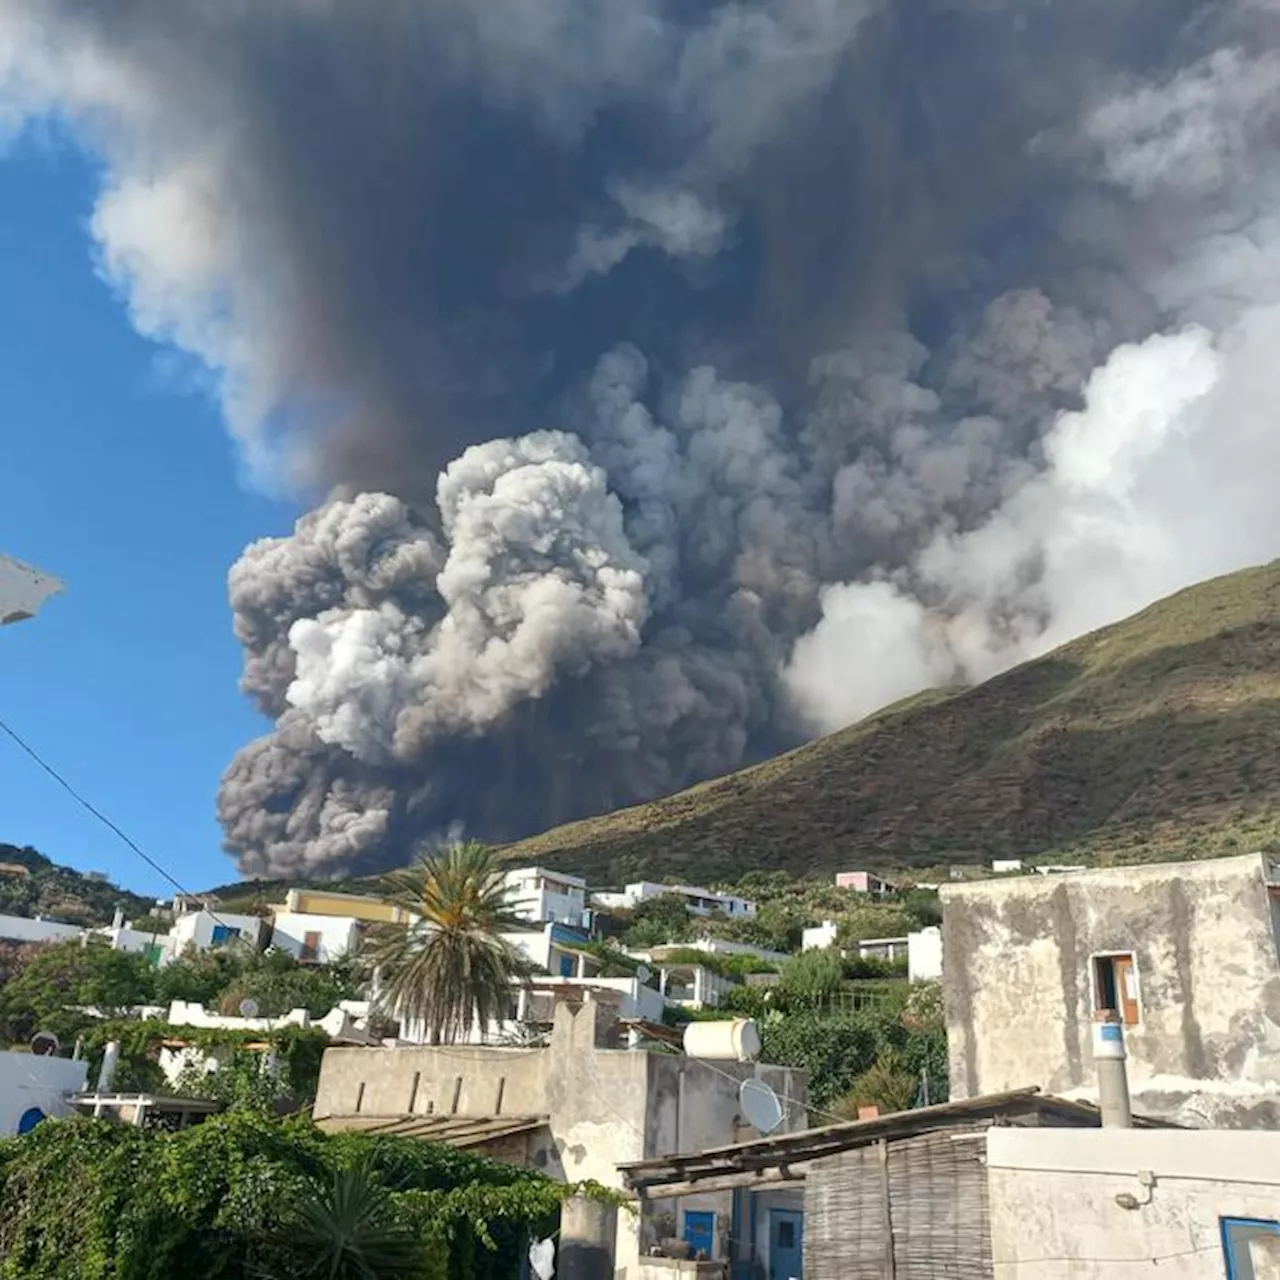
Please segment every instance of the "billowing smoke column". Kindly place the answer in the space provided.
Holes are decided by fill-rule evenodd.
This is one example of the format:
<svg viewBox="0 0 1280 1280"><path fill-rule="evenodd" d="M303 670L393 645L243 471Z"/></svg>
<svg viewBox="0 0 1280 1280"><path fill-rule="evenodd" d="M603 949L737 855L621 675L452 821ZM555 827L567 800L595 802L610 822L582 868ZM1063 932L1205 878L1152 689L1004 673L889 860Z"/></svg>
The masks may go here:
<svg viewBox="0 0 1280 1280"><path fill-rule="evenodd" d="M138 329L185 350L213 372L230 428L256 481L327 498L287 536L251 546L230 574L237 633L246 647L245 687L275 724L227 769L220 803L229 848L252 873L313 874L387 865L451 828L497 839L672 789L836 726L927 684L981 677L1191 581L1277 553L1280 376L1280 5L1273 0L488 0L225 0L0 0L0 124L55 117L103 156L105 178L92 223L103 274L124 294Z"/></svg>

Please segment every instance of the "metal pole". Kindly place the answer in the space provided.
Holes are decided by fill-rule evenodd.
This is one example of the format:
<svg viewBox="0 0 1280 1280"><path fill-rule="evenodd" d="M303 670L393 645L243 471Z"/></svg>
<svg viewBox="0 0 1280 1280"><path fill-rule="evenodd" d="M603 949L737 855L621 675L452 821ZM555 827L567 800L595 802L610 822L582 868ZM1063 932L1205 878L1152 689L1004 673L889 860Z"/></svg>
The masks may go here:
<svg viewBox="0 0 1280 1280"><path fill-rule="evenodd" d="M1109 1011L1104 1020L1095 1023L1093 1034L1095 1067L1097 1071L1102 1127L1132 1128L1132 1116L1127 1074L1123 1027L1116 1013Z"/></svg>

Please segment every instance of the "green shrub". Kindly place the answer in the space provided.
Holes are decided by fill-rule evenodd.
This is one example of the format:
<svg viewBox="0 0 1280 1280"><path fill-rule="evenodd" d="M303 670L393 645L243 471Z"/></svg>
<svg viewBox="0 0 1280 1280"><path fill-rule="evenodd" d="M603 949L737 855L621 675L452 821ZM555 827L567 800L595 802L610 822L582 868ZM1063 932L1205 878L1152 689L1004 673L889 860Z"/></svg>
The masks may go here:
<svg viewBox="0 0 1280 1280"><path fill-rule="evenodd" d="M81 1118L47 1122L21 1138L0 1141L0 1277L28 1280L167 1280L184 1275L223 1280L265 1273L281 1277L305 1275L304 1260L281 1243L304 1222L314 1223L315 1204L352 1169L376 1184L379 1213L422 1244L419 1275L425 1280L515 1280L529 1235L553 1231L561 1200L576 1189L525 1171L418 1140L360 1134L327 1137L305 1120L279 1122L243 1109L173 1133Z"/></svg>

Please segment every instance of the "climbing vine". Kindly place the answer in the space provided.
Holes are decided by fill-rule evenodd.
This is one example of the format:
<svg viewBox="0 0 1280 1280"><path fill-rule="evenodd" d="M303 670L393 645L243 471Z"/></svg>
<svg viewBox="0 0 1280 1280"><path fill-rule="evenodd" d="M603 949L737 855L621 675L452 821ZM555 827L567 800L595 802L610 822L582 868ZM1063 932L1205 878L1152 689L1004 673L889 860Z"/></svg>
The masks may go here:
<svg viewBox="0 0 1280 1280"><path fill-rule="evenodd" d="M593 1185L570 1186L488 1159L412 1139L354 1133L328 1137L303 1118L278 1122L252 1110L236 1110L174 1133L81 1118L46 1123L22 1138L0 1141L0 1277L28 1280L167 1280L178 1275L224 1280L255 1274L309 1197L344 1170L358 1169L381 1187L391 1218L415 1245L420 1280L515 1280L530 1237L554 1232L561 1202L569 1195L615 1196Z"/></svg>

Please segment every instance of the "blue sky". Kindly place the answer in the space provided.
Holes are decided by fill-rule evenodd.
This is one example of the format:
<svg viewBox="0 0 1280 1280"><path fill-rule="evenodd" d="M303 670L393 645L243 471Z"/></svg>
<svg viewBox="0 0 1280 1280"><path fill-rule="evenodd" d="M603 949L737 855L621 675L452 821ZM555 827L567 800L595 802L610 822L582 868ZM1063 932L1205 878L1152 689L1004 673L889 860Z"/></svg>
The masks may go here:
<svg viewBox="0 0 1280 1280"><path fill-rule="evenodd" d="M134 334L122 303L95 274L86 223L94 198L95 173L82 154L46 143L19 146L0 161L0 385L2 389L0 550L57 574L69 585L35 620L0 630L0 715L189 889L234 879L235 866L221 851L214 804L220 773L234 751L266 726L237 690L240 658L226 598L225 573L246 541L290 528L293 509L249 491L238 479L234 455L214 405L165 376L165 352ZM163 894L171 888L5 740L0 740L0 841L33 845L60 862L105 872L132 889Z"/></svg>

